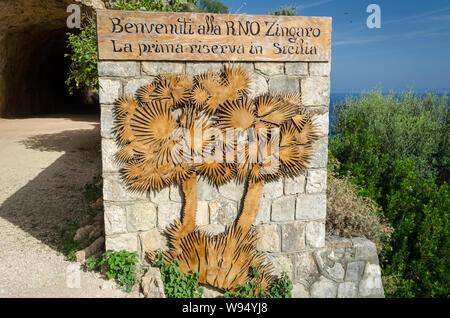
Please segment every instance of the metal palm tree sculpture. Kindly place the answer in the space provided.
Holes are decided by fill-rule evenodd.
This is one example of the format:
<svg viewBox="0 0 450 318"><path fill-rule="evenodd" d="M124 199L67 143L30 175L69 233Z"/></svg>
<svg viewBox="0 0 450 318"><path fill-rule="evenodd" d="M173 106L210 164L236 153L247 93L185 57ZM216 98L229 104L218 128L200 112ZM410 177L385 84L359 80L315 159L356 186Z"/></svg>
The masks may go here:
<svg viewBox="0 0 450 318"><path fill-rule="evenodd" d="M316 130L311 116L302 109L300 94L266 94L253 99L247 97L250 77L242 67L229 64L220 72L209 72L193 77L183 75L161 74L151 84L141 87L134 98L126 96L118 99L115 106L115 119L117 138L120 148L116 158L123 166L122 175L130 190L142 193L160 189L173 183L180 184L184 195L184 203L180 219L169 226L165 233L169 236L170 250L164 253L166 260L177 258L180 262L179 268L185 272L195 269L199 274L199 281L226 290L231 290L237 285L253 279L259 281L265 289L272 280L271 265L266 263L264 254L255 250L257 235L252 226L258 211L264 183L285 176L295 176L304 172L313 154L312 145L317 138ZM237 220L222 233L215 235L199 231L195 227L197 204L197 175L207 178L214 185L219 186L235 178L247 184L242 210ZM257 278L250 276L249 269L255 265L261 275ZM155 251L147 251L150 260L155 257Z"/></svg>

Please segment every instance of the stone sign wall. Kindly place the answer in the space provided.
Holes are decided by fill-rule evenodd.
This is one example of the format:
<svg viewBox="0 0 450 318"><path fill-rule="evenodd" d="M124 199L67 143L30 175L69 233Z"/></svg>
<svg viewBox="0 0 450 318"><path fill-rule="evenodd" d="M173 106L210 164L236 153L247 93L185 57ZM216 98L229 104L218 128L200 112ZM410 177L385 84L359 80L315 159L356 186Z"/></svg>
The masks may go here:
<svg viewBox="0 0 450 318"><path fill-rule="evenodd" d="M286 270L295 281L296 265L303 254L325 246L327 138L329 122L328 110L330 85L330 64L326 62L249 62L240 64L244 65L251 75L251 95L255 96L268 92L301 92L305 109L314 114L320 129L320 138L315 144L315 156L305 175L294 178L282 178L264 185L264 191L255 225L260 234L258 249L268 253L268 258L275 266L278 272ZM123 249L138 251L141 255L146 250L166 247L166 240L162 232L170 223L179 217L182 205L180 189L176 186L172 186L146 196L133 194L127 190L120 177L119 166L113 161L117 148L113 133L113 116L112 112L114 101L123 94L134 95L137 89L143 85L151 82L158 74L166 72L195 75L212 69L219 70L224 63L136 61L99 61L102 147L104 190L106 248L118 250ZM244 194L244 185L231 182L216 189L200 177L198 183L198 202L197 225L206 230L214 232L222 232L225 226L235 220Z"/></svg>
<svg viewBox="0 0 450 318"><path fill-rule="evenodd" d="M134 95L139 87L150 83L160 73L196 75L212 70L218 71L231 60L236 60L251 74L250 98L269 92L300 92L307 112L315 115L320 137L315 144L315 154L310 166L304 175L294 178L282 178L274 182L265 183L258 214L254 224L259 234L257 249L266 253L277 274L286 271L294 283L293 297L381 297L383 293L375 245L369 241L362 239L352 241L337 238L331 241L325 239L327 160L330 89L330 46L331 18L294 18L266 16L143 13L98 11L99 47L99 74L101 115L102 156L103 164L106 249L138 251L142 258L146 250L167 249L167 239L162 232L169 224L179 218L182 206L182 194L178 186L171 186L147 195L136 195L129 191L121 180L119 168L113 158L118 149L113 131L113 109L115 100L122 95ZM202 23L212 32L222 32L222 37L212 34L194 39L203 41L209 45L233 43L254 44L260 43L265 48L259 56L248 54L209 54L204 55L192 54L136 54L135 50L126 52L124 43L129 43L131 48L139 48L141 41L172 41L186 45L195 40L180 34L177 38L166 35L137 34L133 31L164 29L166 21L189 22L197 33ZM244 185L231 182L223 186L215 187L199 177L197 181L198 208L196 224L200 229L216 234L224 231L225 226L235 221L241 207L245 190ZM269 21L298 30L306 26L320 29L321 39L299 38L318 49L316 55L287 53L274 58L274 43L290 42L289 37L275 36L268 40L266 36L259 37L241 36L227 43L226 21L242 22L244 26L256 21L263 27ZM214 31L215 25L222 26L220 31ZM120 46L122 51L114 52ZM148 23L141 26L135 23Z"/></svg>

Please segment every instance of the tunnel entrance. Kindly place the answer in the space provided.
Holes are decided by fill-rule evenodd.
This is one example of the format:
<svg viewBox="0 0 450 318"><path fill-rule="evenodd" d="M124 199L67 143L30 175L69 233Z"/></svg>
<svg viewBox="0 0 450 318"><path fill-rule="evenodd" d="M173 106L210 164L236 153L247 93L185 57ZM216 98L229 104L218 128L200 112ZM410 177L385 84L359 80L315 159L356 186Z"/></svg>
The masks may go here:
<svg viewBox="0 0 450 318"><path fill-rule="evenodd" d="M99 108L95 98L88 98L87 91L75 91L73 95L69 94L65 81L69 68L70 60L63 55L67 53L66 42L67 27L49 31L32 26L19 32L8 34L3 38L6 58L6 65L2 74L4 98L3 106L0 110L0 117L7 118L16 118L52 114L83 113L99 113Z"/></svg>

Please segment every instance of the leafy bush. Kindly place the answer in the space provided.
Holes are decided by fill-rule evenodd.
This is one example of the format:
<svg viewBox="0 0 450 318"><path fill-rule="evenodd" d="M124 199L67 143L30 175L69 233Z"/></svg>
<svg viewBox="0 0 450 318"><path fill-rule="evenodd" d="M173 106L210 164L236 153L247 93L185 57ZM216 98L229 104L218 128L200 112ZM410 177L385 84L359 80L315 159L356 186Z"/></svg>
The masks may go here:
<svg viewBox="0 0 450 318"><path fill-rule="evenodd" d="M199 276L198 272L193 272L186 274L177 268L180 264L179 261L175 259L168 264L164 259L161 251L159 251L156 257L155 261L152 265L160 268L162 281L163 281L166 298L201 298L203 293L203 288L199 286L198 280Z"/></svg>
<svg viewBox="0 0 450 318"><path fill-rule="evenodd" d="M409 91L397 96L393 93L384 96L377 90L365 94L359 99L350 98L335 107L335 118L336 124L333 128L330 144L331 153L342 163L335 171L342 176L351 176L350 180L355 183L362 189L360 193L373 199L382 208L382 212L394 229L390 246L386 245L383 252L383 272L385 276L386 294L393 297L447 297L449 293L449 210L449 190L447 185L449 174L449 149L448 145L449 127L448 119L449 115L448 98L445 94L441 97L430 93L423 96L415 95Z"/></svg>
<svg viewBox="0 0 450 318"><path fill-rule="evenodd" d="M329 158L327 180L327 205L326 230L328 235L337 235L345 237L360 236L364 236L372 241L376 244L378 252L381 252L389 241L393 231L393 229L383 216L381 209L372 199L360 195L361 189L352 182L348 176L339 176L335 171L339 169L339 163L330 153Z"/></svg>
<svg viewBox="0 0 450 318"><path fill-rule="evenodd" d="M137 281L136 272L136 263L138 263L138 254L135 252L130 252L125 250L117 251L107 250L100 259L91 256L86 262L89 268L93 270L98 270L103 266L105 269L105 273L108 279L114 279L120 288L122 288L129 293Z"/></svg>
<svg viewBox="0 0 450 318"><path fill-rule="evenodd" d="M94 19L84 16L82 26L79 33L67 33L67 47L70 53L65 54L65 57L69 57L71 61L68 76L65 82L68 87L71 95L75 89L80 89L84 87L88 87L94 89L98 89L97 47L96 25ZM205 12L228 13L227 7L218 1L202 0L199 7L196 0L174 0L170 1L162 0L118 0L111 4L111 9L116 10L134 10L147 11L180 12L184 11L193 12Z"/></svg>
<svg viewBox="0 0 450 318"><path fill-rule="evenodd" d="M292 283L286 272L282 272L280 277L273 280L270 286L265 290L263 290L261 283L257 282L257 280L251 280L243 284L237 285L234 292L227 292L224 294L225 298L291 298ZM261 277L255 266L251 267L252 273L251 277L257 279Z"/></svg>

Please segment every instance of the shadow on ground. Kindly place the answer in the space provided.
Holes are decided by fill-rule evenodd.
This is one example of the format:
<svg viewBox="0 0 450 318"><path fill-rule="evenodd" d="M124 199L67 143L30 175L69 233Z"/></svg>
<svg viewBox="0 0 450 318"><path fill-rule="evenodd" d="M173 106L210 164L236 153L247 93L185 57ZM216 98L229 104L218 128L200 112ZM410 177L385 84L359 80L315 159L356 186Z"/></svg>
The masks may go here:
<svg viewBox="0 0 450 318"><path fill-rule="evenodd" d="M83 210L82 196L80 189L87 183L91 182L94 176L101 172L101 152L98 120L93 129L68 130L56 133L36 135L20 141L27 149L36 150L29 152L31 156L40 157L35 151L46 152L64 152L60 157L2 203L0 207L0 217L8 221L55 250L59 250L61 233L69 224L80 220L85 214ZM80 119L86 121L83 115ZM22 169L19 165L16 169Z"/></svg>

